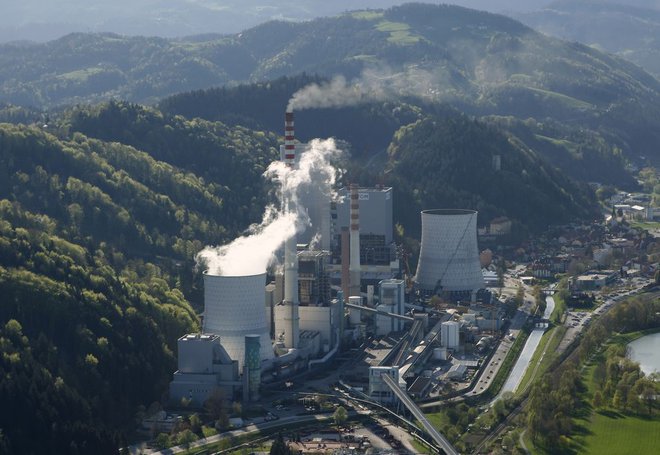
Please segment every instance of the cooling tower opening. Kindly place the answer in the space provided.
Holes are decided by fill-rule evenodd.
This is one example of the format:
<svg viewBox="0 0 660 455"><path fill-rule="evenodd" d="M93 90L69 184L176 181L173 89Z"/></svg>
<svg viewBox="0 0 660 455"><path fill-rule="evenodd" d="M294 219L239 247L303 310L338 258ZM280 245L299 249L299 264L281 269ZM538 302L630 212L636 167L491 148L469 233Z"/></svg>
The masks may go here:
<svg viewBox="0 0 660 455"><path fill-rule="evenodd" d="M477 211L466 209L431 209L429 210L424 210L420 213L430 215L441 215L445 216L458 215L477 215L478 213Z"/></svg>

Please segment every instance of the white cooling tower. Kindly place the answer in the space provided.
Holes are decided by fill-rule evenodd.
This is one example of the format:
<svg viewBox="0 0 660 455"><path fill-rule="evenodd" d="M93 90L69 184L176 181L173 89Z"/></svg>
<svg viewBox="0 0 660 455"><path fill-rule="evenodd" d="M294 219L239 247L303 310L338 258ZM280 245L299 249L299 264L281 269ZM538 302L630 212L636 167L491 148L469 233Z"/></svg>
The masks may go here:
<svg viewBox="0 0 660 455"><path fill-rule="evenodd" d="M422 230L420 254L415 280L420 289L427 291L450 292L473 292L484 287L482 274L480 266L477 242L477 212L472 210L451 209L422 210Z"/></svg>
<svg viewBox="0 0 660 455"><path fill-rule="evenodd" d="M204 333L217 334L220 338L220 342L232 359L239 361L239 370L242 371L245 355L245 335L260 334L261 360L267 360L273 358L272 343L270 339L267 320L263 308L265 293L266 274L243 276L222 276L209 274L207 270L204 274L204 300L205 304L203 329Z"/></svg>

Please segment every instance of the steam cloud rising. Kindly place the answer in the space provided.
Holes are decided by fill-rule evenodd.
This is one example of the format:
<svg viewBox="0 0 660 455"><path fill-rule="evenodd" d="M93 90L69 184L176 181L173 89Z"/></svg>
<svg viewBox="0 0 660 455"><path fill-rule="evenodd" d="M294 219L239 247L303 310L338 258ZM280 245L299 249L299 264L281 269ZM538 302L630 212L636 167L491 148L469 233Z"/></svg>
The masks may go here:
<svg viewBox="0 0 660 455"><path fill-rule="evenodd" d="M340 172L330 163L341 154L333 140L315 140L309 143L309 148L302 154L297 168L290 168L280 161L272 162L263 175L281 187L279 206L267 206L261 223L250 226L244 235L225 245L218 247L206 247L196 255L198 266L205 266L212 275L240 276L264 273L267 267L276 261L275 253L287 239L303 231L311 224L305 209L300 203L300 196L314 187L330 195ZM294 93L287 107L289 112L311 108L327 108L352 106L364 103L389 100L404 96L427 98L437 98L442 84L442 76L415 68L410 68L405 71L396 73L379 70L365 70L359 78L349 81L342 76L337 76L327 83L309 85Z"/></svg>
<svg viewBox="0 0 660 455"><path fill-rule="evenodd" d="M281 199L278 207L271 205L266 208L261 223L252 225L243 236L237 238L229 244L217 247L207 247L197 254L196 259L198 266L206 266L210 274L229 276L243 276L264 273L267 267L276 261L275 253L287 239L305 230L311 224L304 207L300 203L300 196L315 187L331 195L340 171L331 164L341 153L332 139L324 140L315 139L311 141L308 148L300 157L299 165L295 168L291 168L281 161L272 162L263 175L278 185L282 189L279 193Z"/></svg>
<svg viewBox="0 0 660 455"><path fill-rule="evenodd" d="M444 76L438 72L433 73L417 68L410 68L405 71L396 73L390 71L374 70L365 70L359 78L348 81L342 76L337 76L328 82L319 84L313 83L301 89L294 94L289 102L287 109L289 111L300 110L312 108L334 108L358 105L364 103L391 100L399 97L412 96L421 98L436 99L440 93L440 87L444 86L443 80Z"/></svg>

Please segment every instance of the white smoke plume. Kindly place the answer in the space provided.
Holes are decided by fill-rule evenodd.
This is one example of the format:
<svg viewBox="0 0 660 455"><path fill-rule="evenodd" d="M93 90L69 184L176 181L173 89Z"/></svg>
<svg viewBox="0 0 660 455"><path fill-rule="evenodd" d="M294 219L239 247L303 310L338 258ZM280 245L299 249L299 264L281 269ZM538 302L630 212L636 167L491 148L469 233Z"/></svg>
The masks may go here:
<svg viewBox="0 0 660 455"><path fill-rule="evenodd" d="M394 73L388 70L364 70L360 77L349 81L344 76L336 76L331 81L319 84L313 83L299 90L292 96L287 108L288 112L312 108L335 108L353 106L365 103L391 100L401 97L410 96L429 99L437 99L441 92L441 88L446 86L444 75L438 72L433 73L417 68L412 67L400 72Z"/></svg>
<svg viewBox="0 0 660 455"><path fill-rule="evenodd" d="M331 164L342 154L332 139L324 140L315 139L309 143L309 147L301 156L297 168L291 168L281 161L272 162L264 173L264 177L272 181L279 187L280 207L272 205L267 207L261 223L252 225L243 236L237 238L229 244L217 247L208 246L197 254L196 259L198 266L206 267L211 275L242 276L264 273L268 266L276 262L275 253L287 239L305 230L309 225L309 218L304 207L300 203L300 196L315 187L331 195L340 171Z"/></svg>

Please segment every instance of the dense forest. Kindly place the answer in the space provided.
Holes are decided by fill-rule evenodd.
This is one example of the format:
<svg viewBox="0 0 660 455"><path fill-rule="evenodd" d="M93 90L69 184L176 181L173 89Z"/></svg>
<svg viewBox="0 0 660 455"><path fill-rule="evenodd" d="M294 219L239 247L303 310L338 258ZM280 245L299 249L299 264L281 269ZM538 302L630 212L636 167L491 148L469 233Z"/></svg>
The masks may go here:
<svg viewBox="0 0 660 455"><path fill-rule="evenodd" d="M273 154L271 135L210 124L202 127L178 118L174 126L161 123L161 141L178 137L177 160L188 151L210 161L216 160L225 167L206 167L215 178L208 180L128 145L91 138L77 132L64 133L71 126L64 121L47 133L42 127L0 124L0 293L3 297L0 307L0 370L0 403L15 412L0 415L0 451L7 453L114 453L134 425L141 408L161 399L175 367L176 338L199 327L191 302L200 307L193 256L205 244L223 243L247 226L263 205L267 190L259 182L265 161ZM130 115L135 126L158 132L160 113L132 105L111 103L104 108L116 113L117 122ZM77 110L73 118L91 128L99 111ZM241 172L240 177L254 180L241 187L232 170ZM220 183L224 179L236 187L238 195ZM167 149L152 143L167 158Z"/></svg>
<svg viewBox="0 0 660 455"><path fill-rule="evenodd" d="M480 224L485 224L497 216L507 216L533 231L538 231L552 224L558 224L580 219L593 220L599 216L593 194L586 186L581 186L568 179L521 143L493 128L462 116L427 118L400 129L389 148L389 174L395 183L399 219L402 224L409 227L415 235L419 235L419 225L411 223L419 219L418 210L432 208L471 208L479 211ZM499 169L493 167L493 156L498 156L501 162Z"/></svg>

